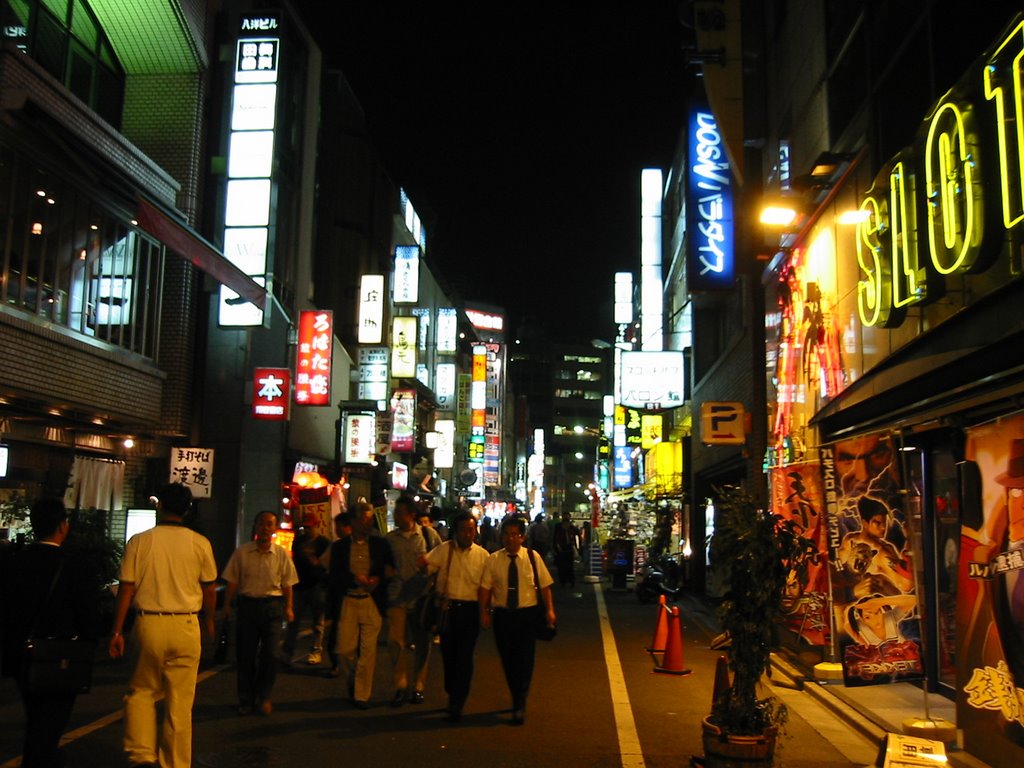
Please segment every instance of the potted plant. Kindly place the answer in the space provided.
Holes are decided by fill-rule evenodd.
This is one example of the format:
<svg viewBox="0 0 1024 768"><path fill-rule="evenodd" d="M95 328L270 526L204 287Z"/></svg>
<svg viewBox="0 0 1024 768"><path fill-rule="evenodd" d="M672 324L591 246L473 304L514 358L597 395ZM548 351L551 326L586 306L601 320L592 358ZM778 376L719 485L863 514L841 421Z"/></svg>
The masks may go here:
<svg viewBox="0 0 1024 768"><path fill-rule="evenodd" d="M730 639L727 652L731 684L717 685L711 713L704 721L705 764L709 766L728 766L734 763L772 765L775 738L787 715L785 706L773 697L759 697L758 688L770 665L770 655L776 639L776 617L781 616L787 578L794 569L801 578L815 549L813 542L802 536L792 521L766 511L740 486L726 486L717 490L715 530L710 540L710 561L729 568L727 593L718 610L721 626Z"/></svg>

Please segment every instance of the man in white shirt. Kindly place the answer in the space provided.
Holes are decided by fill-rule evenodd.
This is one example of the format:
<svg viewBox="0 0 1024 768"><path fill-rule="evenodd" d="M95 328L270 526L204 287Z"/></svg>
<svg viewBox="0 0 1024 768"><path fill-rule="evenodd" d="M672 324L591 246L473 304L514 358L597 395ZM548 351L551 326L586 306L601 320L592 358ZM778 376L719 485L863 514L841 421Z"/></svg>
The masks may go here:
<svg viewBox="0 0 1024 768"><path fill-rule="evenodd" d="M526 529L525 522L519 517L510 517L502 524L503 549L491 554L485 566L479 592L480 624L486 629L493 623L495 640L505 676L512 698L512 723L518 725L524 724L526 700L533 673L535 652L536 611L539 597L545 606L547 623L554 627L556 618L551 590L552 579L542 557L534 551L522 547Z"/></svg>
<svg viewBox="0 0 1024 768"><path fill-rule="evenodd" d="M272 713L271 695L276 676L278 652L282 634L282 622L293 622L293 585L298 582L297 572L288 552L273 542L278 526L278 516L270 510L258 513L255 522L255 540L243 544L233 553L223 574L227 584L225 599L225 618L230 619L234 598L238 597L237 631L236 635L238 711L242 715L249 714L255 704L264 716Z"/></svg>
<svg viewBox="0 0 1024 768"><path fill-rule="evenodd" d="M441 649L443 662L445 690L449 698L446 718L451 722L461 721L463 708L468 697L473 674L475 645L480 632L479 588L488 552L475 543L477 527L475 518L467 511L455 517L453 539L431 550L420 562L432 572L437 572L436 590L448 599L448 617L441 634Z"/></svg>

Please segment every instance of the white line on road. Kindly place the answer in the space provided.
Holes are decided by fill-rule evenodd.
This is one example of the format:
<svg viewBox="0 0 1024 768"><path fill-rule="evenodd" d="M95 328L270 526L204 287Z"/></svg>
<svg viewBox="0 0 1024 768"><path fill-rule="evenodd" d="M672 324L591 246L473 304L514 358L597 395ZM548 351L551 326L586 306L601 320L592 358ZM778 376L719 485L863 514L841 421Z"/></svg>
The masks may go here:
<svg viewBox="0 0 1024 768"><path fill-rule="evenodd" d="M603 597L603 584L597 583L594 587L601 630L605 660L608 675L621 759L623 768L646 768L637 732L623 672L619 660L616 643Z"/></svg>

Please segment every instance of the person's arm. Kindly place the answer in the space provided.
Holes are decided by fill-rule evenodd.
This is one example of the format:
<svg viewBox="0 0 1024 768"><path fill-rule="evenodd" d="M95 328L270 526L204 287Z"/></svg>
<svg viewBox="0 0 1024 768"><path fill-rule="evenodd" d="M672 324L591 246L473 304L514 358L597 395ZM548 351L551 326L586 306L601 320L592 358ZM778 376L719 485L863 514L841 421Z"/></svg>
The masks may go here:
<svg viewBox="0 0 1024 768"><path fill-rule="evenodd" d="M490 611L491 599L491 590L482 586L478 588L478 595L480 615L480 627L485 630L490 628L491 624L491 615Z"/></svg>
<svg viewBox="0 0 1024 768"><path fill-rule="evenodd" d="M554 627L557 619L555 612L551 587L550 585L541 589L541 597L546 608L546 616L548 625Z"/></svg>
<svg viewBox="0 0 1024 768"><path fill-rule="evenodd" d="M286 585L282 587L282 592L284 599L284 618L286 622L294 622L293 597L293 587L290 585Z"/></svg>
<svg viewBox="0 0 1024 768"><path fill-rule="evenodd" d="M237 582L228 580L226 589L224 609L225 619L230 621L233 603L239 586Z"/></svg>
<svg viewBox="0 0 1024 768"><path fill-rule="evenodd" d="M204 621L204 626L208 639L213 640L216 636L215 622L216 604L216 581L202 583L202 609Z"/></svg>
<svg viewBox="0 0 1024 768"><path fill-rule="evenodd" d="M135 593L135 584L131 582L120 582L116 599L113 625L108 650L110 657L115 659L123 656L125 648L122 632L129 608Z"/></svg>

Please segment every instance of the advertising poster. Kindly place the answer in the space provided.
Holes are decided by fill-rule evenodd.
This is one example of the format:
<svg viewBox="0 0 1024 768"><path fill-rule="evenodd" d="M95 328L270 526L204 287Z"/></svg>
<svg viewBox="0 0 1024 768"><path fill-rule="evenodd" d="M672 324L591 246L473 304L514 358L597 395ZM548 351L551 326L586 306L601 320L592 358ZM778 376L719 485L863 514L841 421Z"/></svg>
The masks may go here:
<svg viewBox="0 0 1024 768"><path fill-rule="evenodd" d="M772 513L794 521L802 535L817 544L817 555L809 565L805 579L801 582L794 571L787 580L784 624L808 644L821 646L827 644L830 630L828 618L828 556L823 494L821 484L821 470L817 463L804 463L771 469L771 507Z"/></svg>
<svg viewBox="0 0 1024 768"><path fill-rule="evenodd" d="M823 446L821 453L822 473L827 509L830 577L839 656L847 687L913 680L923 678L920 623L906 523L901 501L898 456L891 438L885 434L871 434Z"/></svg>
<svg viewBox="0 0 1024 768"><path fill-rule="evenodd" d="M957 726L963 729L966 750L994 765L1020 764L1024 756L1024 415L969 429L964 462L960 468L961 506L961 549L959 563L957 607Z"/></svg>

